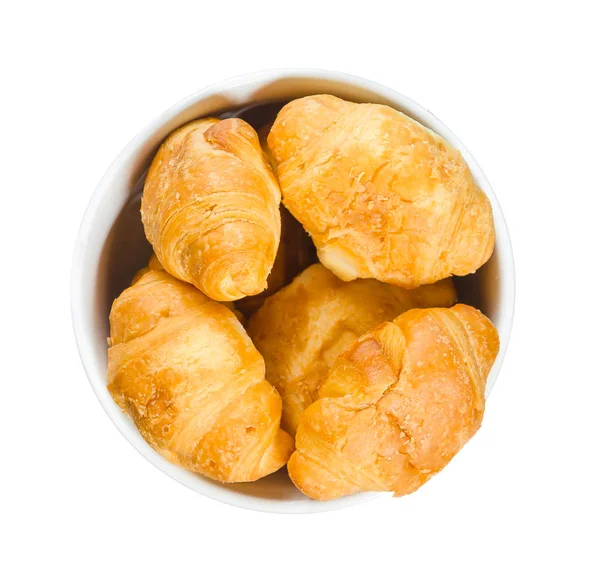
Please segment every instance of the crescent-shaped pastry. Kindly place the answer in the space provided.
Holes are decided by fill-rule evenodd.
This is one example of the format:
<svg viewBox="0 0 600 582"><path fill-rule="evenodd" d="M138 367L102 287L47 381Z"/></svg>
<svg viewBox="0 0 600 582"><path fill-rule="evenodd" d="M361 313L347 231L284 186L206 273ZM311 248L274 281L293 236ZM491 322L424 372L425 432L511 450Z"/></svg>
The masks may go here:
<svg viewBox="0 0 600 582"><path fill-rule="evenodd" d="M130 415L144 439L165 458L185 468L222 482L254 481L277 470L285 464L293 448L293 439L280 428L281 398L273 386L266 381L264 360L230 309L210 299L192 286L172 277L155 262L153 266L115 300L111 310L108 361L108 389L119 406Z"/></svg>
<svg viewBox="0 0 600 582"><path fill-rule="evenodd" d="M256 131L242 119L221 119L209 118L192 122L175 131L161 146L153 161L146 178L142 200L142 218L146 235L165 270L183 281L191 283L208 296L218 301L231 301L258 294L266 288L268 276L273 266L280 238L280 189L263 155Z"/></svg>
<svg viewBox="0 0 600 582"><path fill-rule="evenodd" d="M289 475L299 489L314 499L327 500L362 491L392 491L399 496L414 491L445 466L479 428L483 417L486 380L499 348L498 334L492 323L475 308L460 304L450 308L415 309L404 313L391 322L381 324L357 340L337 359L319 391L319 399L307 409L301 417L296 436L296 449L288 464Z"/></svg>
<svg viewBox="0 0 600 582"><path fill-rule="evenodd" d="M490 202L476 183L461 153L439 136L404 114L384 105L351 103L330 95L317 95L291 101L281 110L268 137L268 143L280 183L284 204L313 237L320 261L342 279L371 278L409 288L438 281L453 275L465 275L473 272L488 260L494 248L494 226Z"/></svg>

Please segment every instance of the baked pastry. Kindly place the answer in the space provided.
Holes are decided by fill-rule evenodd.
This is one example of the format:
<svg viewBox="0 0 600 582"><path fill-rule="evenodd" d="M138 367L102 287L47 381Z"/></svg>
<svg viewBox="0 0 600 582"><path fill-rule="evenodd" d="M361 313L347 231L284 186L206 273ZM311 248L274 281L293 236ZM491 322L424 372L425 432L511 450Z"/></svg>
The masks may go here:
<svg viewBox="0 0 600 582"><path fill-rule="evenodd" d="M108 388L116 403L131 417L144 439L165 458L185 468L222 482L254 481L277 470L287 462L293 448L293 439L280 428L281 397L265 379L265 367L263 359L234 315L228 308L210 299L192 286L176 279L163 270L152 269L145 273L116 299L111 309L108 361Z"/></svg>
<svg viewBox="0 0 600 582"><path fill-rule="evenodd" d="M406 115L384 105L351 103L330 95L317 95L294 100L281 109L268 137L269 148L275 162L284 204L313 237L320 261L342 279L372 278L409 288L438 281L453 275L465 275L473 272L489 259L494 247L494 230L491 206L486 196L478 186L460 152L434 133Z"/></svg>
<svg viewBox="0 0 600 582"><path fill-rule="evenodd" d="M383 323L361 337L338 357L319 391L320 398L303 413L296 436L296 450L288 463L289 475L298 488L312 499L327 500L362 491L392 491L399 496L414 491L445 466L478 429L482 421L486 380L499 348L498 335L492 323L475 308L460 304L448 309L415 309L402 314L392 322Z"/></svg>
<svg viewBox="0 0 600 582"><path fill-rule="evenodd" d="M294 277L309 265L316 261L316 254L311 239L300 224L284 207L281 207L281 238L276 258L272 269L267 281L267 289L257 295L243 298L235 302L235 307L248 318L261 307L267 297L272 295L282 287L290 283Z"/></svg>
<svg viewBox="0 0 600 582"><path fill-rule="evenodd" d="M192 122L175 131L161 146L152 163L145 182L142 200L142 218L146 235L165 270L183 281L191 283L211 298L220 301L230 301L260 293L267 285L267 278L274 262L280 237L280 189L262 153L256 132L244 120L207 118Z"/></svg>
<svg viewBox="0 0 600 582"><path fill-rule="evenodd" d="M415 307L450 306L457 300L451 279L413 290L408 290L373 280L358 280L345 283L319 263L309 267L289 285L267 299L262 307L250 318L247 328L250 336L265 359L268 380L280 391L283 401L282 427L294 436L301 414L316 399L319 386L326 376L335 358L361 335L376 325L392 319L404 311Z"/></svg>

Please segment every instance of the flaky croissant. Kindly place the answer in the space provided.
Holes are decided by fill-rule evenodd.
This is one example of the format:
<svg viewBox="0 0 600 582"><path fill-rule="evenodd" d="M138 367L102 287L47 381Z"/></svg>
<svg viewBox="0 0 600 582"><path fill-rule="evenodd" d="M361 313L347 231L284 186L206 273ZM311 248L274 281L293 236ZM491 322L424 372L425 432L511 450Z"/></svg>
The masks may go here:
<svg viewBox="0 0 600 582"><path fill-rule="evenodd" d="M108 389L119 406L130 415L144 439L165 458L183 467L223 482L253 481L277 470L285 464L293 448L293 439L280 428L281 397L265 379L264 361L233 313L226 307L208 298L192 286L176 279L163 270L154 268L146 272L116 299L111 309L108 363Z"/></svg>
<svg viewBox="0 0 600 582"><path fill-rule="evenodd" d="M475 308L460 304L448 309L417 309L408 311L391 322L381 324L360 338L338 357L319 391L320 398L303 413L296 435L296 449L288 463L289 475L299 489L314 499L327 500L362 491L393 491L397 496L411 493L444 467L479 428L483 417L486 379L499 349L498 335L492 323Z"/></svg>
<svg viewBox="0 0 600 582"><path fill-rule="evenodd" d="M280 189L263 155L256 132L245 122L239 119L220 120L209 118L192 122L175 131L161 146L152 163L146 179L142 201L142 217L146 235L163 267L172 275L195 286L211 298L220 301L230 301L260 293L267 285L267 278L274 262L280 237Z"/></svg>
<svg viewBox="0 0 600 582"><path fill-rule="evenodd" d="M294 436L301 414L316 399L319 386L326 376L335 358L361 335L379 323L392 319L406 310L417 307L450 306L457 300L451 279L412 290L407 290L373 280L342 281L319 263L309 267L290 284L266 300L263 306L250 318L247 329L250 336L265 359L268 380L280 391L283 401L282 427Z"/></svg>
<svg viewBox="0 0 600 582"><path fill-rule="evenodd" d="M351 103L330 95L317 95L294 100L281 110L268 137L268 145L275 164L285 205L313 237L321 262L342 279L372 278L410 288L456 275L472 273L490 258L494 245L494 226L489 200L475 182L466 162L458 151L439 136L400 112L383 105Z"/></svg>

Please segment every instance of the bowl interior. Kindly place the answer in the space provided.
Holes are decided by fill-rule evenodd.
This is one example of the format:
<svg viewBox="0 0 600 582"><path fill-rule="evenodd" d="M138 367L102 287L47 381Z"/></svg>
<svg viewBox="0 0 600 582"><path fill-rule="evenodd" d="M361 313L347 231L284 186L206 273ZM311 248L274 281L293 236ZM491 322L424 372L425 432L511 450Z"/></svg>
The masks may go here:
<svg viewBox="0 0 600 582"><path fill-rule="evenodd" d="M230 116L237 113L257 128L273 119L280 106L291 99L317 93L330 93L349 100L377 102L393 106L435 131L461 150L479 184L492 200L497 232L496 248L490 261L475 274L465 277L455 277L460 301L476 306L494 321L500 332L502 351L488 382L488 393L495 380L507 341L512 319L513 287L512 255L504 221L496 199L483 174L468 152L450 131L429 113L411 101L387 88L359 79L343 75L264 73L225 83L197 94L168 111L134 139L114 162L98 187L85 216L76 246L73 269L73 317L76 336L86 371L99 398L112 420L131 443L149 460L180 482L211 497L240 506L278 512L300 512L323 511L354 504L370 498L376 494L362 494L326 503L312 501L299 493L291 483L284 469L255 483L232 485L219 484L170 464L148 446L129 419L119 410L106 390L108 315L113 301L130 283L135 272L145 265L152 251L145 238L139 212L141 191L148 166L159 145L171 131L190 120L209 115ZM266 102L264 107L245 110L245 105Z"/></svg>

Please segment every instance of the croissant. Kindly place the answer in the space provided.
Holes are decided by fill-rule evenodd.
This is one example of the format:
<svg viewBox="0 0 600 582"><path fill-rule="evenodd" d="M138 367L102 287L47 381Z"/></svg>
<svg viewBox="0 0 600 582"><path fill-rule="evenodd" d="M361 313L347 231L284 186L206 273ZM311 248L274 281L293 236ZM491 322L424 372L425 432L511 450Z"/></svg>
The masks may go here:
<svg viewBox="0 0 600 582"><path fill-rule="evenodd" d="M281 207L281 238L275 262L267 280L267 289L257 295L243 298L235 302L236 308L248 318L261 307L267 297L272 295L282 287L290 283L295 276L316 260L315 250L310 238L301 226L284 207Z"/></svg>
<svg viewBox="0 0 600 582"><path fill-rule="evenodd" d="M319 399L303 413L296 435L296 449L288 463L289 475L298 488L312 499L327 500L362 491L393 491L397 496L411 493L444 467L479 428L483 417L486 379L499 349L498 335L492 323L475 308L460 304L450 308L413 309L391 321L381 324L362 336L337 358L319 391Z"/></svg>
<svg viewBox="0 0 600 582"><path fill-rule="evenodd" d="M336 357L361 335L379 323L392 319L404 311L415 307L450 306L457 300L451 279L413 290L407 290L373 280L342 281L319 263L309 267L290 284L266 300L264 304L248 321L247 331L265 360L268 380L279 390L283 400L282 427L294 436L301 414L317 397L318 388Z"/></svg>
<svg viewBox="0 0 600 582"><path fill-rule="evenodd" d="M281 109L268 137L268 146L275 162L284 204L313 237L320 261L342 279L372 278L409 288L437 281L451 276L472 273L490 258L494 245L494 226L489 200L475 182L465 161L457 150L439 136L400 112L383 105L351 103L330 95L317 95L294 100Z"/></svg>
<svg viewBox="0 0 600 582"><path fill-rule="evenodd" d="M246 122L236 118L223 120L208 118L192 122L175 131L161 146L152 163L145 182L142 200L142 218L146 235L163 267L172 275L195 286L211 298L220 301L230 301L260 293L267 285L267 278L274 262L280 237L279 187L262 153L257 134Z"/></svg>
<svg viewBox="0 0 600 582"><path fill-rule="evenodd" d="M116 403L130 415L144 439L165 458L185 468L222 482L254 481L281 468L287 461L293 448L293 439L280 428L281 397L265 379L264 361L233 313L226 307L210 299L192 286L176 279L163 270L150 269L116 299L111 309L108 361L108 388Z"/></svg>

